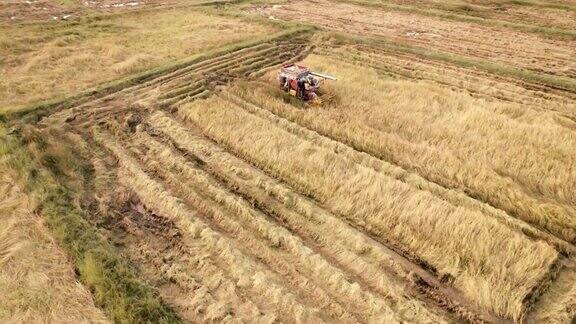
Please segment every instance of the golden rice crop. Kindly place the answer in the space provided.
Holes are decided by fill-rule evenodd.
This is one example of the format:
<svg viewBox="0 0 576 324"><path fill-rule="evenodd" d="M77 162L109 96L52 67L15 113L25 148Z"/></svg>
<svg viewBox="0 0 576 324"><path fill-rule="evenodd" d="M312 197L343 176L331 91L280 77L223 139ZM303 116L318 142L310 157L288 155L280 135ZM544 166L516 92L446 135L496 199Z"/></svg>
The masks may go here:
<svg viewBox="0 0 576 324"><path fill-rule="evenodd" d="M332 88L339 102L319 109L297 109L280 101L268 91L256 86L237 90L241 96L279 115L380 158L397 164L443 186L463 191L544 230L572 243L576 240L576 197L572 189L576 184L576 166L573 159L576 136L572 131L557 123L553 113L531 111L512 118L508 113L519 108L512 104L492 103L468 97L421 82L392 82L379 78L373 71L334 61L323 65L318 58L311 57L310 64L329 71L337 66L339 72L350 77L345 84L334 84ZM356 96L344 95L351 92Z"/></svg>
<svg viewBox="0 0 576 324"><path fill-rule="evenodd" d="M342 143L321 135L298 124L283 118L265 109L245 101L226 90L221 96L249 112L270 121L289 132L302 137L316 144L343 155L355 162L378 172L402 181L416 188L428 191L455 205L478 210L497 219L511 228L535 238L544 240L565 253L574 253L576 247L548 233L537 229L521 220L515 218L500 210L456 190L446 188L425 179L419 175L365 153L354 150L353 148Z"/></svg>
<svg viewBox="0 0 576 324"><path fill-rule="evenodd" d="M518 319L524 312L523 300L526 295L546 277L548 270L556 261L557 252L545 243L531 241L478 211L454 206L429 193L414 189L402 182L383 175L309 142L263 120L244 112L232 103L217 99L210 99L181 108L178 113L201 128L208 136L229 147L236 153L315 198L333 211L366 230L378 239L392 241L434 266L440 275L454 278L454 285L473 301L492 310L498 314Z"/></svg>
<svg viewBox="0 0 576 324"><path fill-rule="evenodd" d="M183 157L162 145L149 136L144 136L141 143L149 148L160 158L159 162L163 167L173 168L175 172L185 179L183 184L198 186L198 191L212 197L215 205L227 206L229 211L240 216L249 227L253 228L252 235L256 233L270 240L270 244L277 246L281 249L288 249L289 255L285 256L299 265L301 271L308 269L307 274L317 283L324 283L324 287L338 300L348 296L344 305L359 304L355 309L360 310L364 299L375 305L382 303L365 291L359 296L364 295L362 299L350 295L347 291L353 287L345 288L348 284L338 272L319 255L312 252L296 237L282 227L268 223L265 216L254 210L246 203L217 186L206 174L195 167ZM364 283L371 285L384 296L390 296L402 302L394 303L393 308L397 308L407 316L414 316L404 310L413 308L413 312L418 318L418 322L440 322L415 301L406 300L399 295L397 290L402 289L390 281L386 274L377 269L380 266L365 262L361 256L351 253L345 245L332 241L327 245L330 249L322 249L323 253L329 253L331 257L339 261L339 266L348 268L357 276L365 279ZM240 190L239 183L228 175L241 173L246 179L254 178L255 174L246 169L241 170L235 165L231 165L227 162L225 157L212 147L205 147L202 142L195 141L193 136L184 133L160 113L150 120L159 129L171 128L169 134L179 142L183 147L190 148L196 155L205 150L210 155L198 155L202 160L214 166L214 161L221 161L216 171L228 184ZM335 228L326 228L323 235L314 230L316 224L310 224L301 220L301 216L285 208L273 205L273 213L279 213L282 220L290 225L291 230L300 233L310 231L315 232L308 237L316 237L320 235L327 237L334 235ZM363 243L363 252L367 254L367 243ZM365 316L369 310L362 312ZM264 179L254 179L259 182ZM351 243L349 238L345 243ZM407 318L413 321L417 318Z"/></svg>

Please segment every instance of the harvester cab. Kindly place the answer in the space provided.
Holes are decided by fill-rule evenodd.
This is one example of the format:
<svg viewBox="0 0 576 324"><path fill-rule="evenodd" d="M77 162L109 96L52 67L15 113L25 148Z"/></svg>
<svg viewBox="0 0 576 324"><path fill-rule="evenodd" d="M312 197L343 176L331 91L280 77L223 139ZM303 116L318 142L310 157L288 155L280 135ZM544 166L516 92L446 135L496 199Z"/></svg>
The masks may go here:
<svg viewBox="0 0 576 324"><path fill-rule="evenodd" d="M336 80L335 77L311 71L308 67L294 64L283 65L278 75L278 81L281 88L292 95L306 102L317 103L321 103L317 93L320 85L320 79Z"/></svg>

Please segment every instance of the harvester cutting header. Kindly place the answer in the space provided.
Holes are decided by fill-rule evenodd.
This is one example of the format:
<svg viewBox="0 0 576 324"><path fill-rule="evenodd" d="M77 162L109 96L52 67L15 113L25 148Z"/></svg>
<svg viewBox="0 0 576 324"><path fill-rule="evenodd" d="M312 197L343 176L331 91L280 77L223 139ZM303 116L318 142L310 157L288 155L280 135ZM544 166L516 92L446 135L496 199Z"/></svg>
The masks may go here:
<svg viewBox="0 0 576 324"><path fill-rule="evenodd" d="M335 77L311 71L308 67L294 64L283 65L278 75L279 86L285 91L298 98L304 101L315 103L321 102L320 101L317 94L320 84L320 79L336 80Z"/></svg>

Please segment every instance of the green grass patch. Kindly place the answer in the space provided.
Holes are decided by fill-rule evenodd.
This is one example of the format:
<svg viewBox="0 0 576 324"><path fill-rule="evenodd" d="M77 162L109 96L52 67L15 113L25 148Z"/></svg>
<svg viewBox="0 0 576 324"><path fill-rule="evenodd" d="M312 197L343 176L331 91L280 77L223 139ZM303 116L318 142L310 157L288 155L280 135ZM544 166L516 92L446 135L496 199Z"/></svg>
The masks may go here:
<svg viewBox="0 0 576 324"><path fill-rule="evenodd" d="M64 184L66 176L57 178L45 168L45 163L56 163L57 159L46 152L47 146L43 139L32 136L23 137L20 131L9 135L6 125L0 122L0 154L9 169L2 172L14 172L26 190L40 202L39 210L52 234L68 253L76 267L80 280L92 291L96 304L102 308L112 321L120 323L177 323L181 322L175 312L165 305L147 284L140 280L130 264L120 256L115 248L102 238L95 227L86 220L84 212L74 205L75 193ZM58 168L57 164L52 167Z"/></svg>

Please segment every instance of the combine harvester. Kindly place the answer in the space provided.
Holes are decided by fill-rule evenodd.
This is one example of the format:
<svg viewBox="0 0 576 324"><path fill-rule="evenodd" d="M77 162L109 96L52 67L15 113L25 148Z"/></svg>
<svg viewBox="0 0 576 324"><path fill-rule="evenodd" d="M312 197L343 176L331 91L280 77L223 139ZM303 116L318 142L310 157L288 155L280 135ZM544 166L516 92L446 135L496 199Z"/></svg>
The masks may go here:
<svg viewBox="0 0 576 324"><path fill-rule="evenodd" d="M317 94L320 84L319 78L331 80L336 80L335 77L314 72L305 66L294 64L283 65L278 75L278 81L281 88L292 95L306 102L317 104L322 103Z"/></svg>

